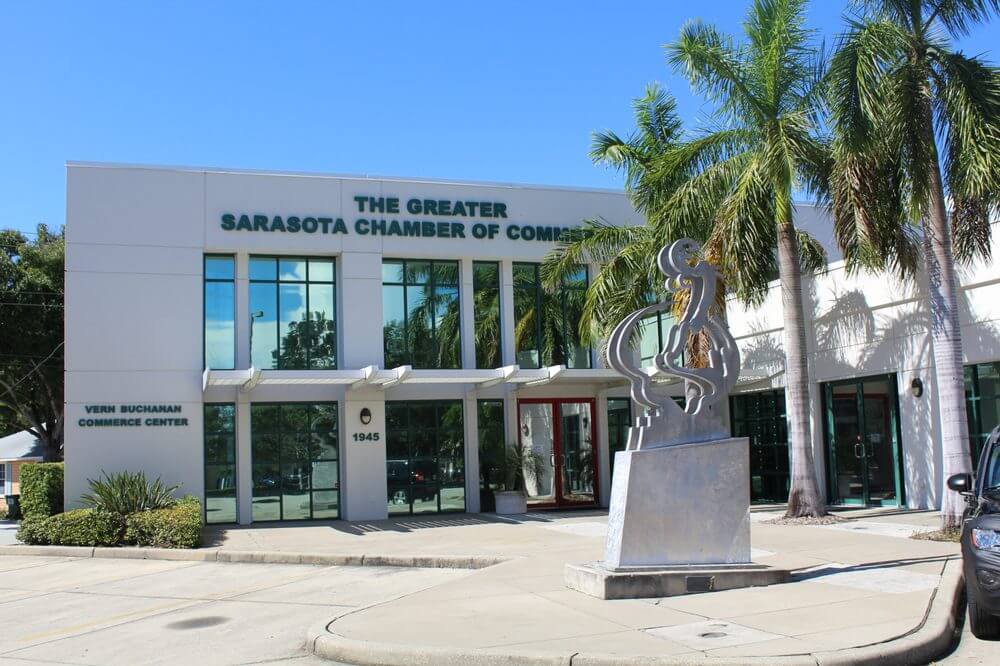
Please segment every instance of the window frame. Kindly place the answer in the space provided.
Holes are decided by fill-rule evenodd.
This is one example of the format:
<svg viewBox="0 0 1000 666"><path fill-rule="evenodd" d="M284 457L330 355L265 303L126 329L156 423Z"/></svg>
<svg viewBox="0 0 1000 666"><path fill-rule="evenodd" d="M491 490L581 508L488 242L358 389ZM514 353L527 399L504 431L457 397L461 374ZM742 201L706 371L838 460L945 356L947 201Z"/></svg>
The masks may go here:
<svg viewBox="0 0 1000 666"><path fill-rule="evenodd" d="M235 403L229 402L205 402L203 406L203 491L204 495L203 517L206 525L213 524L237 524L239 520L239 484L238 479L239 457L237 434L237 407ZM233 462L232 463L234 482L232 489L232 495L234 503L234 521L209 521L208 510L209 491L208 486L208 466L220 466L219 462L209 462L206 449L209 436L225 435L231 437ZM207 415L208 409L217 407L233 407L233 417L231 430L209 431ZM220 493L218 496L227 496ZM213 492L218 492L216 488Z"/></svg>
<svg viewBox="0 0 1000 666"><path fill-rule="evenodd" d="M503 341L505 337L503 311L502 274L501 263L497 261L483 261L473 260L472 264L473 278L473 296L472 300L473 312L473 325L472 340L474 351L476 369L493 369L501 366L503 362ZM492 364L482 363L486 355L484 350L483 359L480 358L480 350L476 334L479 318L479 312L476 307L476 297L482 291L495 289L497 296L497 312L498 330L500 334L495 346L495 352L490 355L495 357L496 363ZM479 286L477 267L491 267L495 269L496 284L484 287Z"/></svg>
<svg viewBox="0 0 1000 666"><path fill-rule="evenodd" d="M386 452L387 506L393 489L406 489L408 500L408 512L388 512L389 517L397 516L434 515L466 512L468 508L468 466L467 443L465 435L465 402L458 399L434 399L430 400L386 400ZM443 426L439 417L440 411L458 405L462 418L462 425L457 431L461 437L462 478L460 482L446 482L442 479L441 464L443 457L441 453L442 437L449 429ZM407 420L405 429L407 450L406 483L394 483L389 481L390 443L391 434L395 431L403 432L403 428L390 428L389 423L389 409L405 407ZM434 440L434 456L414 455L414 445L419 439L414 435L418 430L412 420L414 409L419 407L428 408L433 406L435 415ZM439 477L434 484L414 483L411 471L413 461L425 461L432 458ZM437 508L434 512L414 512L414 488L435 488ZM442 509L442 500L441 491L450 488L461 488L463 492L463 506L459 509ZM390 458L394 461L399 458ZM478 475L478 469L474 472Z"/></svg>
<svg viewBox="0 0 1000 666"><path fill-rule="evenodd" d="M977 468L980 456L991 430L984 431L982 405L985 398L1000 402L1000 392L987 395L983 395L980 379L980 369L984 366L993 366L1000 375L1000 361L984 361L986 362L968 364L963 367L963 371L965 383L965 403L967 414L967 422L969 433L969 448L974 472Z"/></svg>
<svg viewBox="0 0 1000 666"><path fill-rule="evenodd" d="M383 309L382 323L383 333L383 365L396 367L388 362L389 352L384 332L387 324L385 316L385 287L401 287L403 296L403 328L404 362L398 365L409 365L416 369L463 369L463 334L461 322L462 311L461 307L462 293L461 260L383 257L381 264L383 271L381 284ZM438 285L436 265L454 265L456 278L455 284L441 283L442 288L455 289L459 318L456 357L457 364L453 367L443 367L436 362L440 357L440 345L436 317L432 317L430 333L433 347L430 357L435 361L434 365L428 366L414 364L414 352L410 347L410 322L409 287L422 287L430 292L432 299L436 294ZM427 263L431 269L426 283L410 282L408 266L411 263ZM402 282L385 280L384 267L388 264L397 264L401 266Z"/></svg>
<svg viewBox="0 0 1000 666"><path fill-rule="evenodd" d="M543 287L540 271L542 264L537 262L514 261L513 266L515 278L513 282L514 312L516 320L518 292L526 292L530 288L523 286L518 286L516 276L518 267L529 267L533 269L533 292L535 312L535 327L534 346L530 348L538 351L538 365L529 369L539 369L554 364L555 358L545 358L542 344L544 337L543 318L536 313L542 313ZM576 329L571 328L568 321L567 292L572 291L581 291L585 293L590 285L590 273L588 264L578 264L577 269L583 272L583 287L567 283L565 277L561 282L558 295L560 306L560 318L559 325L564 342L570 340L569 331L575 330L574 339L579 339L579 321L576 322ZM594 369L593 347L586 345L581 347L585 349L586 361L585 366L571 366L569 362L572 351L567 344L562 351L564 356L562 362L568 370L583 369ZM520 365L520 350L515 339L515 357Z"/></svg>
<svg viewBox="0 0 1000 666"><path fill-rule="evenodd" d="M269 370L337 370L339 362L338 344L339 336L339 324L337 314L337 260L336 256L318 255L295 255L253 254L248 257L248 290L252 299L252 284L268 284L276 286L274 299L276 343L277 356L274 366ZM313 367L312 345L305 346L306 367L283 367L282 362L281 299L281 285L303 285L305 289L305 297L304 308L308 322L312 323L310 285L329 285L332 291L331 318L333 325L333 355L332 364L328 367ZM280 273L280 261L304 261L306 271L304 280L282 279ZM250 268L254 260L266 260L275 261L275 279L254 279ZM310 265L314 261L331 262L331 280L312 280L310 274L311 270ZM253 364L252 336L249 352L251 366ZM250 326L256 326L251 319ZM251 316L254 309L250 306Z"/></svg>
<svg viewBox="0 0 1000 666"><path fill-rule="evenodd" d="M203 369L208 368L207 361L208 352L207 345L207 329L208 319L207 315L208 303L208 284L230 284L232 288L232 312L233 330L232 334L233 342L232 354L233 362L231 366L223 368L211 368L218 370L236 370L237 356L237 306L236 289L237 259L234 254L216 253L204 253L202 267L203 286L202 291L203 300L202 307L202 339ZM232 261L233 273L233 278L208 278L207 263L209 259L228 259Z"/></svg>
<svg viewBox="0 0 1000 666"><path fill-rule="evenodd" d="M251 403L250 461L251 477L250 491L251 519L252 523L275 523L299 521L341 520L343 511L342 502L342 450L340 434L340 426L341 410L337 401L263 401ZM305 518L284 518L284 491L283 468L284 464L282 438L285 434L282 424L283 418L281 411L284 407L313 408L320 406L333 407L335 423L331 432L336 442L337 458L313 458L312 453L312 435L317 434L311 426L305 431L294 431L296 435L307 435L310 440L310 454L308 460L310 475L308 492L309 496L309 516ZM273 465L269 463L258 463L253 458L254 438L259 435L276 437L277 462L272 463L278 469L279 483L276 495L260 495L260 497L276 496L278 500L278 519L253 519L254 483L254 472L257 465ZM312 465L317 462L337 462L337 488L314 488L313 483ZM254 433L253 424L253 407L278 407L275 430ZM315 492L337 492L337 517L333 518L325 516L315 518L314 496Z"/></svg>

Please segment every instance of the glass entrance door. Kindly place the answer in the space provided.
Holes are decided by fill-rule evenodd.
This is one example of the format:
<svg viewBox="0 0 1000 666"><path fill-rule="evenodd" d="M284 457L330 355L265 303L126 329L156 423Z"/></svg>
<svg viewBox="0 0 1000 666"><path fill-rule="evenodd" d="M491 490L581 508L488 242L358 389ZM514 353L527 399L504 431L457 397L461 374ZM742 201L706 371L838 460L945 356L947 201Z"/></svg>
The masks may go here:
<svg viewBox="0 0 1000 666"><path fill-rule="evenodd" d="M881 506L896 506L901 503L903 492L901 480L898 423L898 405L895 376L888 375L824 384L824 395L826 414L826 439L830 464L830 497L833 502Z"/></svg>
<svg viewBox="0 0 1000 666"><path fill-rule="evenodd" d="M535 453L540 459L540 474L534 479L526 478L529 505L538 507L549 506L590 505L596 503L596 463L594 409L594 400L523 400L519 402L519 435L521 444Z"/></svg>

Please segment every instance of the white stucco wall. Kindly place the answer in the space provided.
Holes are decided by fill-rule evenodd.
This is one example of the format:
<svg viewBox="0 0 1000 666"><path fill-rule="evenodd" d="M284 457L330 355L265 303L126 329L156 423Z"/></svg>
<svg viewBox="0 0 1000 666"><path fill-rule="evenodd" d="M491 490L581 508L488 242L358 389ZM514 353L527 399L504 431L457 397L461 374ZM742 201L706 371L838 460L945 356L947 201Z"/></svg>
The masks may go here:
<svg viewBox="0 0 1000 666"><path fill-rule="evenodd" d="M250 404L257 401L336 401L340 406L342 514L349 519L376 519L386 515L384 400L445 399L465 400L467 508L478 509L475 400L505 397L508 440L517 437L517 398L596 398L600 496L606 503L609 486L605 399L626 394L622 384L575 380L571 371L554 384L516 389L506 384L478 390L471 384L402 385L382 391L326 385L260 386L247 395L230 386L202 389L203 254L222 253L236 256L236 369L250 367L248 259L253 253L335 256L337 264L337 357L340 370L383 365L381 264L384 257L460 259L463 342L462 357L467 368L475 357L471 329L471 269L473 260L499 260L501 273L502 364L514 364L512 262L541 260L554 243L508 239L503 231L511 224L577 226L582 219L600 217L615 224L641 221L621 192L530 186L73 163L68 167L66 285L66 499L72 507L91 479L106 471L143 469L200 497L203 491L202 402L237 403L237 456L240 520L246 523L251 511ZM934 507L941 484L936 407L927 324L927 298L922 283L903 284L889 275L846 274L824 212L801 204L796 207L796 223L826 246L832 263L826 271L806 281L814 453L821 476L826 472L820 383L845 378L891 373L897 376L907 505ZM782 319L777 282L761 306L749 309L731 301L728 319L741 348L745 369L768 377L739 389L747 391L783 386ZM1000 275L991 263L962 269L963 331L967 363L1000 360ZM493 201L507 204L507 219L359 213L354 196ZM88 405L177 404L188 424L182 427L90 428L79 425ZM224 213L343 218L350 232L343 235L224 230L219 222ZM357 235L353 224L359 218L454 220L465 224L467 238L409 238ZM352 442L362 407L373 410L373 428L382 430L381 444ZM494 239L472 239L468 232L475 222L499 224L500 232ZM925 382L924 397L914 399L907 388L915 375Z"/></svg>

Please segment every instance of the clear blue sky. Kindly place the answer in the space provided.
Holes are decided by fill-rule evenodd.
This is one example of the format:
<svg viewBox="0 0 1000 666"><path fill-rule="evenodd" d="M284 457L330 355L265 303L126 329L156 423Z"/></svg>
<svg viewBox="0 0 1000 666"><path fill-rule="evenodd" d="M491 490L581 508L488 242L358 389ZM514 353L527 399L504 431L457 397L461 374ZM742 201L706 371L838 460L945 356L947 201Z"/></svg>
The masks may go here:
<svg viewBox="0 0 1000 666"><path fill-rule="evenodd" d="M685 117L694 121L701 110L685 84L667 71L661 45L674 39L685 20L697 17L736 32L749 0L718 0L611 3L555 1L453 2L97 2L33 2L5 2L0 9L0 72L3 100L0 106L0 227L31 229L40 221L57 227L64 222L65 160L91 160L487 180L608 187L622 184L614 173L592 165L587 156L591 132L608 127L624 133L631 127L630 101L651 81L660 81L678 97ZM808 20L831 40L840 30L844 0L813 0ZM968 53L986 53L1000 45L1000 22L993 22L962 43Z"/></svg>

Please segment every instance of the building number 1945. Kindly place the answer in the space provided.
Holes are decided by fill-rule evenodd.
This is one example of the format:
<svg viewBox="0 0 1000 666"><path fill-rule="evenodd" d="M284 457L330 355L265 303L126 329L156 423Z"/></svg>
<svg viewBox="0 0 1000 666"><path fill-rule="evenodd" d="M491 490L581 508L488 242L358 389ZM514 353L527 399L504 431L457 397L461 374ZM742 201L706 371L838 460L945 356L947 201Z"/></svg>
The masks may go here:
<svg viewBox="0 0 1000 666"><path fill-rule="evenodd" d="M361 432L357 433L353 433L353 439L358 442L365 441L380 441L380 433L376 432Z"/></svg>

